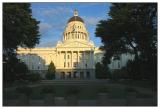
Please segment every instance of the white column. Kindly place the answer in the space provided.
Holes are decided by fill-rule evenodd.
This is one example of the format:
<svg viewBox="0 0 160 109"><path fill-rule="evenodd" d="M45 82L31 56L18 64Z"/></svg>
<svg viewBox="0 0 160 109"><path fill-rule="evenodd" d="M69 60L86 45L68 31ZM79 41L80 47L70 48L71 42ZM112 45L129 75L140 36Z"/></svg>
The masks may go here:
<svg viewBox="0 0 160 109"><path fill-rule="evenodd" d="M59 51L59 68L61 64L60 62L62 61L60 61L61 55L61 51Z"/></svg>
<svg viewBox="0 0 160 109"><path fill-rule="evenodd" d="M85 55L85 51L83 51L83 63L84 67L83 65L84 69L86 68Z"/></svg>
<svg viewBox="0 0 160 109"><path fill-rule="evenodd" d="M79 51L77 51L77 61L79 64Z"/></svg>
<svg viewBox="0 0 160 109"><path fill-rule="evenodd" d="M57 68L57 49L56 52L56 65L55 65Z"/></svg>
<svg viewBox="0 0 160 109"><path fill-rule="evenodd" d="M73 61L72 63L73 59L73 51L71 51L71 69L73 66Z"/></svg>
<svg viewBox="0 0 160 109"><path fill-rule="evenodd" d="M68 66L67 61L67 52L65 50L65 67L67 67Z"/></svg>
<svg viewBox="0 0 160 109"><path fill-rule="evenodd" d="M92 56L91 51L89 51L90 55L89 59L90 61L90 68L92 68Z"/></svg>
<svg viewBox="0 0 160 109"><path fill-rule="evenodd" d="M94 68L94 60L95 62L94 57L94 51L92 51L92 68Z"/></svg>

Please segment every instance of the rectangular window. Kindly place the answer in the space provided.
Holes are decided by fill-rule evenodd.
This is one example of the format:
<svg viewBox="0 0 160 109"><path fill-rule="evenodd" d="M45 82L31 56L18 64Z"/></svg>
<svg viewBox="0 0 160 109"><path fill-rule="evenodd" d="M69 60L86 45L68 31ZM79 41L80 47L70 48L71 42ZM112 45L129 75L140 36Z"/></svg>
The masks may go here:
<svg viewBox="0 0 160 109"><path fill-rule="evenodd" d="M86 66L87 69L87 63L85 64Z"/></svg>
<svg viewBox="0 0 160 109"><path fill-rule="evenodd" d="M79 56L79 60L82 60L82 58L83 57Z"/></svg>
<svg viewBox="0 0 160 109"><path fill-rule="evenodd" d="M73 63L74 67L77 67L77 62L75 62Z"/></svg>
<svg viewBox="0 0 160 109"><path fill-rule="evenodd" d="M118 68L120 68L120 62L118 62Z"/></svg>
<svg viewBox="0 0 160 109"><path fill-rule="evenodd" d="M66 66L64 61L64 68Z"/></svg>
<svg viewBox="0 0 160 109"><path fill-rule="evenodd" d="M33 63L32 65L32 69L34 69Z"/></svg>

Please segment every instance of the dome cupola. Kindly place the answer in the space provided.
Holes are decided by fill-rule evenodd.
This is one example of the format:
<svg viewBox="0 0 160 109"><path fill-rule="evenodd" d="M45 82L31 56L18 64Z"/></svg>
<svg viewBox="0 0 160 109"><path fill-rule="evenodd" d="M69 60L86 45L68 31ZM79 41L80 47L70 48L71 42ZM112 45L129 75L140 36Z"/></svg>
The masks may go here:
<svg viewBox="0 0 160 109"><path fill-rule="evenodd" d="M78 11L76 9L74 12L74 16L69 19L68 22L68 23L74 21L79 21L83 23L84 23L83 19L82 18L78 16Z"/></svg>
<svg viewBox="0 0 160 109"><path fill-rule="evenodd" d="M76 10L74 10L74 16L69 19L67 25L63 34L63 41L67 42L68 41L73 41L77 40L82 41L89 41L89 36L85 26L84 22L82 18L78 16L78 11Z"/></svg>

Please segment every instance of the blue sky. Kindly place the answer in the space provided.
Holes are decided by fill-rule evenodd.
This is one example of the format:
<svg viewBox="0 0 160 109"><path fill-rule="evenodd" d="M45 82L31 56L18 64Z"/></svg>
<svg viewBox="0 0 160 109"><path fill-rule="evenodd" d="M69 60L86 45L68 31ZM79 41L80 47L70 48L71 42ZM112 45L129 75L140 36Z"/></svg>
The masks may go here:
<svg viewBox="0 0 160 109"><path fill-rule="evenodd" d="M65 29L66 24L67 26L67 22L73 15L74 8L75 9L77 9L80 17L84 20L86 27L90 35L90 40L92 40L95 44L97 46L101 46L101 39L96 37L95 36L94 32L95 34L96 24L97 24L99 20L105 20L108 18L108 14L110 5L109 3L31 3L31 5L33 17L40 21L39 28L40 26L40 35L41 33L40 39L40 43L35 47L53 47L56 45L57 41L62 40L63 35L62 34Z"/></svg>

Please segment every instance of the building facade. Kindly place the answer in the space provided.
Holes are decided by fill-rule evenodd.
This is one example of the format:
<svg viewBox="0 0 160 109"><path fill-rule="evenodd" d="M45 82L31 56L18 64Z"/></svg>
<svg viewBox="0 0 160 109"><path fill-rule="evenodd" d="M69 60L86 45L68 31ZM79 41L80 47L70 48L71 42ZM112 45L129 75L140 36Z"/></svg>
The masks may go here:
<svg viewBox="0 0 160 109"><path fill-rule="evenodd" d="M66 27L63 33L63 41L58 41L58 42L55 48L40 48L28 49L20 48L17 50L18 56L19 59L26 63L29 69L40 73L43 75L47 71L49 63L53 62L56 68L56 79L94 79L95 77L95 62L100 62L103 55L103 53L99 48L95 47L94 43L89 39L89 34L85 26L84 22L82 18L78 16L78 13L75 9L74 14L74 16L69 19Z"/></svg>
<svg viewBox="0 0 160 109"><path fill-rule="evenodd" d="M78 13L75 9L74 14L74 16L69 19L66 27L63 33L63 40L58 42L55 48L39 48L29 49L19 48L17 51L18 57L21 61L25 62L29 69L33 72L39 73L44 77L48 68L48 65L52 62L54 63L56 70L55 79L95 79L95 65L97 62L101 62L104 52L102 51L97 47L96 48L94 44L91 40L90 42L89 34L85 26L85 24L82 18L78 16ZM111 71L118 70L116 69L120 69L125 66L126 66L128 60L133 60L134 56L130 54L122 54L118 57L120 58L116 60L114 56L111 60L111 64L109 64L109 67Z"/></svg>

